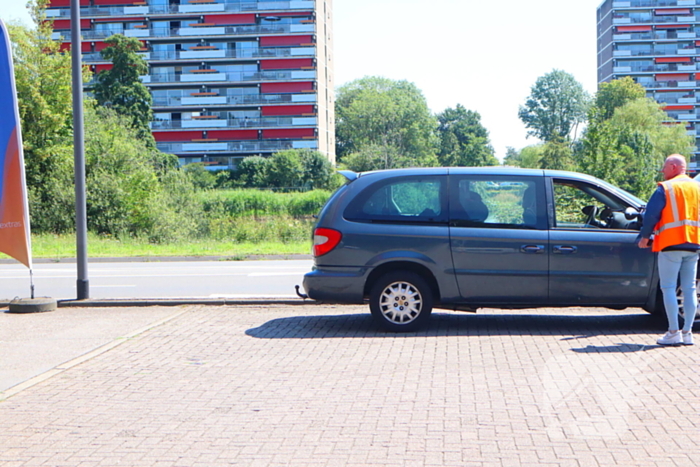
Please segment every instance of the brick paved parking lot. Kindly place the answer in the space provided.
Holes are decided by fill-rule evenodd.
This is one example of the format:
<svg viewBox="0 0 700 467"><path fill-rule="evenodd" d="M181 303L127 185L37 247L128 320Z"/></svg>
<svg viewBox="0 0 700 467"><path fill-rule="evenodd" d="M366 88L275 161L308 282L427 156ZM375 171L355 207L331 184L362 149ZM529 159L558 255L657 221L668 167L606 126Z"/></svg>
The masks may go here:
<svg viewBox="0 0 700 467"><path fill-rule="evenodd" d="M650 466L697 465L700 459L700 348L694 347L661 348L653 345L661 330L640 310L616 311L588 309L508 311L487 310L478 314L436 312L428 331L401 335L383 333L373 324L366 307L299 305L221 307L187 306L182 313L70 366L0 402L0 466L29 466L338 466L486 466L545 465L598 466L621 465Z"/></svg>

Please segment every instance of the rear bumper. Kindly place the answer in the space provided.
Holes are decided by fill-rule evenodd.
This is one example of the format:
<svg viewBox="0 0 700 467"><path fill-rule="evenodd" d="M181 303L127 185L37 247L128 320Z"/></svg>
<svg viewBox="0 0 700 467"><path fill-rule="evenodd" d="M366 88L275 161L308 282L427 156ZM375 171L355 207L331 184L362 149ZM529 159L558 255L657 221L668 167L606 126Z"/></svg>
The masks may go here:
<svg viewBox="0 0 700 467"><path fill-rule="evenodd" d="M363 303L364 295L364 285L369 272L367 268L350 268L346 267L338 268L333 268L315 267L313 271L308 273L304 276L303 283L304 290L311 299L341 303L355 303L359 304Z"/></svg>

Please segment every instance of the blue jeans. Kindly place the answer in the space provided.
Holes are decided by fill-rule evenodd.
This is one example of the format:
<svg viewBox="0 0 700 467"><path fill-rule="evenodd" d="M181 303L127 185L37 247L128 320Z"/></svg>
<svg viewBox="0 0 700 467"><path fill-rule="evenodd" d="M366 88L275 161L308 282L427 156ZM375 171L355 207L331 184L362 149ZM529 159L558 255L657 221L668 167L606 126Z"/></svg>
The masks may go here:
<svg viewBox="0 0 700 467"><path fill-rule="evenodd" d="M696 273L699 254L687 251L664 251L658 253L658 266L660 286L668 319L669 330L679 330L678 317L679 308L676 293L679 275L680 273L680 282L683 298L684 320L683 331L691 331L697 307L696 282Z"/></svg>

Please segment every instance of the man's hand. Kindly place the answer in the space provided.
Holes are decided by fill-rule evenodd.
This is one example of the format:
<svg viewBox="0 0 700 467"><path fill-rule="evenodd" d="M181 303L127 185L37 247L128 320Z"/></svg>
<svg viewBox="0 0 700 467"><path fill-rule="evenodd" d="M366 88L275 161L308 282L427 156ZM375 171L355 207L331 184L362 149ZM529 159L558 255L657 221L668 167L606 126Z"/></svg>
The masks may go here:
<svg viewBox="0 0 700 467"><path fill-rule="evenodd" d="M642 238L638 243L638 247L643 249L648 248L651 246L651 240L648 238Z"/></svg>

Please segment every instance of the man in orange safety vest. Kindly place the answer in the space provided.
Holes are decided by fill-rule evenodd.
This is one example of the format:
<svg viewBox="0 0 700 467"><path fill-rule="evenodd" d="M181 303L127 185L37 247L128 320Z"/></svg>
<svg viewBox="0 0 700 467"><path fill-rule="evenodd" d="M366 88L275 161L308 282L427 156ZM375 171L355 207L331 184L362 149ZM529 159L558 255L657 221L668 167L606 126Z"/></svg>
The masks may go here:
<svg viewBox="0 0 700 467"><path fill-rule="evenodd" d="M686 161L683 155L674 154L667 157L661 170L664 178L647 203L638 245L641 249L651 246L653 252L658 252L659 283L668 320L668 332L656 341L661 345L693 344L692 327L697 308L696 275L700 242L700 184L686 175ZM679 308L676 293L679 277L683 297L684 325L680 333L678 316Z"/></svg>

